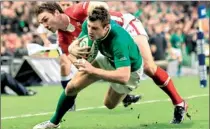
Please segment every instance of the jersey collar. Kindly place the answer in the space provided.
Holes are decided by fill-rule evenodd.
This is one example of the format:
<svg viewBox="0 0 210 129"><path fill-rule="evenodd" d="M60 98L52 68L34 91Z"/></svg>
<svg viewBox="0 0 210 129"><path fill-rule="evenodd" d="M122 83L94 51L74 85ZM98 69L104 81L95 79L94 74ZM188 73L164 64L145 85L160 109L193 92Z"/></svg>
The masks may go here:
<svg viewBox="0 0 210 129"><path fill-rule="evenodd" d="M73 32L75 30L75 26L70 23L70 17L67 15L66 15L68 19L69 23L66 29L66 31Z"/></svg>

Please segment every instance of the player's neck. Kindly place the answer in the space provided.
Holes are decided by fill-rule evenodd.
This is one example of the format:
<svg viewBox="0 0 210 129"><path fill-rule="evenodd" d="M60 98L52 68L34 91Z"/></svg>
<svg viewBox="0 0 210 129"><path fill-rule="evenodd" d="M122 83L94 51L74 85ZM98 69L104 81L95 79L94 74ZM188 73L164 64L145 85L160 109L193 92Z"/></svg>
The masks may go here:
<svg viewBox="0 0 210 129"><path fill-rule="evenodd" d="M63 21L62 27L60 29L64 31L66 31L68 26L70 22L70 18L65 14L62 14L61 19L59 20Z"/></svg>
<svg viewBox="0 0 210 129"><path fill-rule="evenodd" d="M104 37L100 39L101 41L105 39L106 39L109 34L111 29L111 24L109 28L107 31L108 32L106 32Z"/></svg>

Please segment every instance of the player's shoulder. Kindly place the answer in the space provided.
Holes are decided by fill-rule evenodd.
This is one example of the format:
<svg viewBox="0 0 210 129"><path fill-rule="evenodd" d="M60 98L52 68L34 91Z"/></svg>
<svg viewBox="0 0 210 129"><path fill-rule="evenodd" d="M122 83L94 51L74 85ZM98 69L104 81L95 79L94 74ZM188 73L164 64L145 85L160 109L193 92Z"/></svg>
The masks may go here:
<svg viewBox="0 0 210 129"><path fill-rule="evenodd" d="M74 4L65 10L65 14L66 14L70 17L81 22L83 22L87 16L87 10L89 3L90 2L81 2L77 4Z"/></svg>
<svg viewBox="0 0 210 129"><path fill-rule="evenodd" d="M114 20L110 20L110 23L112 31L120 31L122 27L115 21Z"/></svg>
<svg viewBox="0 0 210 129"><path fill-rule="evenodd" d="M121 45L121 42L131 42L132 40L132 38L128 32L114 21L111 21L111 33L114 35L113 42L119 42Z"/></svg>
<svg viewBox="0 0 210 129"><path fill-rule="evenodd" d="M116 37L117 36L129 35L129 33L117 23L113 20L110 21L111 26L111 30L114 34L115 32Z"/></svg>
<svg viewBox="0 0 210 129"><path fill-rule="evenodd" d="M69 7L64 10L64 13L68 15L69 16L68 14L71 14L73 12L74 6L75 5L73 5Z"/></svg>

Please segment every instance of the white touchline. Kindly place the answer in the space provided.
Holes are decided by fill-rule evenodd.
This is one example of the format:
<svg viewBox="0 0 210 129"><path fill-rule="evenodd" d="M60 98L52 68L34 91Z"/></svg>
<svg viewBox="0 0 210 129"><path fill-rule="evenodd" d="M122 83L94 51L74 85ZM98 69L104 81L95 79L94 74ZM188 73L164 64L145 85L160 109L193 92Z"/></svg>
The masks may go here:
<svg viewBox="0 0 210 129"><path fill-rule="evenodd" d="M2 117L1 120L14 119L19 118L23 118L37 116L43 116L52 114L55 112L47 112L43 113L31 114L27 114L16 116L14 116ZM166 102L171 100L169 99L166 99L162 100L154 100L142 101L134 104L137 104L135 105L144 104L152 103L161 102ZM78 109L75 110L77 111L82 111L96 109L107 108L104 106L99 106L97 107L90 107ZM209 94L202 94L200 95L194 95L187 97L183 97L186 99L190 99L204 97L209 96ZM123 105L118 105L121 106Z"/></svg>

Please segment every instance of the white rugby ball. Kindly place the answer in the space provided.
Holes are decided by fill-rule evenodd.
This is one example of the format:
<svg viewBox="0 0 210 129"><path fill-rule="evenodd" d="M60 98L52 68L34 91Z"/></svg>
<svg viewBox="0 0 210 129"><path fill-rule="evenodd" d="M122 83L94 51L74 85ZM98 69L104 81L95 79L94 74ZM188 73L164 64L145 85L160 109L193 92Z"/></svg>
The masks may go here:
<svg viewBox="0 0 210 129"><path fill-rule="evenodd" d="M88 57L85 59L89 62L92 62L96 57L98 53L98 46L95 41L94 41L90 39L89 39L88 35L86 35L81 38L83 38L80 42L80 47L86 47L87 46L91 48L90 50L90 54L86 56Z"/></svg>

